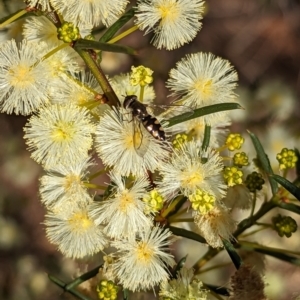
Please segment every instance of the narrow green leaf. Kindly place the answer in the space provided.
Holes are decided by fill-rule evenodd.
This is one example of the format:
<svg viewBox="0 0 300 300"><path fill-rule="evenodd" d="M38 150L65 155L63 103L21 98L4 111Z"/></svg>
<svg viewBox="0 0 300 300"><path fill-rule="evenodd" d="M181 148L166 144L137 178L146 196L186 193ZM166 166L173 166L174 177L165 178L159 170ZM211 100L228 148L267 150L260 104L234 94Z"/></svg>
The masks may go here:
<svg viewBox="0 0 300 300"><path fill-rule="evenodd" d="M126 53L124 54L136 55L136 51L132 48L129 47L116 44L110 44L96 41L83 39L78 39L80 40L76 41L75 48L80 49L92 49L105 51L109 52Z"/></svg>
<svg viewBox="0 0 300 300"><path fill-rule="evenodd" d="M169 227L170 231L175 235L184 237L201 243L206 243L206 240L201 236L191 231L186 230L186 229L170 226Z"/></svg>
<svg viewBox="0 0 300 300"><path fill-rule="evenodd" d="M49 274L48 273L48 278L54 283L60 287L65 291L66 284L64 282L57 278ZM77 298L83 300L92 300L92 299L82 294L76 290L71 289L66 291L71 294Z"/></svg>
<svg viewBox="0 0 300 300"><path fill-rule="evenodd" d="M300 266L300 258L286 253L286 250L284 249L273 248L261 245L254 243L239 241L239 245L241 249L243 249L247 251L253 251L267 255L274 257L292 264L295 265Z"/></svg>
<svg viewBox="0 0 300 300"><path fill-rule="evenodd" d="M239 269L242 263L242 261L240 257L236 251L234 247L230 241L223 239L222 240L223 244L225 248L237 270Z"/></svg>
<svg viewBox="0 0 300 300"><path fill-rule="evenodd" d="M165 217L169 217L168 218L177 213L182 206L187 200L187 198L181 195L178 196L174 199L172 203L176 203L176 204L173 208Z"/></svg>
<svg viewBox="0 0 300 300"><path fill-rule="evenodd" d="M281 203L276 203L277 206L281 208L295 213L300 215L300 206L296 205L292 203L288 203L280 202Z"/></svg>
<svg viewBox="0 0 300 300"><path fill-rule="evenodd" d="M186 263L187 255L182 258L180 260L177 264L176 266L172 272L173 276L171 277L176 279L178 277L178 273L182 268L185 264Z"/></svg>
<svg viewBox="0 0 300 300"><path fill-rule="evenodd" d="M282 177L278 175L274 174L275 175L270 175L271 178L273 178L281 185L293 195L300 201L300 188L299 188L289 181L283 177Z"/></svg>
<svg viewBox="0 0 300 300"><path fill-rule="evenodd" d="M133 9L135 8L131 8L113 24L109 27L105 33L103 34L99 40L101 42L107 42L112 39L119 29L123 27L123 25L127 23L134 15L135 10Z"/></svg>
<svg viewBox="0 0 300 300"><path fill-rule="evenodd" d="M249 134L256 151L258 158L262 166L262 167L269 179L273 195L275 195L276 194L278 190L278 186L276 180L269 176L274 174L269 161L268 157L264 151L264 150L259 140L256 136L256 135L248 131Z"/></svg>
<svg viewBox="0 0 300 300"><path fill-rule="evenodd" d="M173 117L165 121L167 122L166 127L170 127L183 122L206 115L218 112L237 109L241 109L242 107L237 103L233 103L229 102L231 103L223 103L211 105L196 109L192 115L188 112L189 113L184 113L180 115Z"/></svg>
<svg viewBox="0 0 300 300"><path fill-rule="evenodd" d="M123 300L129 300L129 293L127 289L124 289L123 292Z"/></svg>
<svg viewBox="0 0 300 300"><path fill-rule="evenodd" d="M6 22L6 21L23 11L24 11L24 9L20 9L0 19L0 28L2 28L2 23ZM19 17L15 20L13 22L17 21L23 18L27 18L27 17L32 15L36 15L35 13L31 12L26 12L26 13Z"/></svg>
<svg viewBox="0 0 300 300"><path fill-rule="evenodd" d="M100 265L88 272L83 274L69 283L65 286L65 290L67 290L67 291L74 288L85 281L89 280L91 278L96 276L99 272L99 267L100 269L102 265Z"/></svg>
<svg viewBox="0 0 300 300"><path fill-rule="evenodd" d="M204 135L203 141L202 144L202 150L205 151L206 151L209 145L210 141L211 126L210 126L206 124L205 126Z"/></svg>

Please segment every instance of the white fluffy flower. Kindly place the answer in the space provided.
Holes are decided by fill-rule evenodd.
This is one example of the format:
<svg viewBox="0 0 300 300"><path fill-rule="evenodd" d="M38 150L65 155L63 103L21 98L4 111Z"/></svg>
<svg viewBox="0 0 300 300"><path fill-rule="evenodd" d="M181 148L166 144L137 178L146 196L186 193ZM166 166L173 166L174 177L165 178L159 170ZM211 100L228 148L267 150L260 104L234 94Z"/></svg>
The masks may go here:
<svg viewBox="0 0 300 300"><path fill-rule="evenodd" d="M162 164L159 169L163 179L158 184L158 191L168 198L174 197L179 192L188 197L193 194L198 190L208 193L219 199L226 194L226 186L223 181L221 174L223 168L222 159L218 153L212 149L209 148L207 152L203 152L195 140L182 145L180 149L174 152L169 162Z"/></svg>
<svg viewBox="0 0 300 300"><path fill-rule="evenodd" d="M54 208L56 210L62 207L66 207L69 205L74 206L79 205L83 203L87 203L90 199L87 189L84 185L84 180L86 180L87 170L92 164L89 158L83 160L77 164L59 165L55 166L52 170L48 170L47 175L44 175L40 180L41 185L40 188L40 193L42 202L49 208Z"/></svg>
<svg viewBox="0 0 300 300"><path fill-rule="evenodd" d="M93 26L98 25L102 22L103 24L107 26L115 22L118 17L124 12L128 2L127 0L112 0L108 1L104 0L81 0L83 1L73 0L66 1L58 0L51 0L51 3L55 9L56 9L63 15L65 20L73 23L77 26L83 24L89 24Z"/></svg>
<svg viewBox="0 0 300 300"><path fill-rule="evenodd" d="M237 74L230 62L221 58L217 57L209 53L196 53L194 54L188 55L178 62L175 68L170 71L170 77L167 82L167 86L172 91L172 95L181 99L184 104L197 108L215 104L235 101L236 96L233 90L237 84ZM210 120L210 115L205 116L205 120Z"/></svg>
<svg viewBox="0 0 300 300"><path fill-rule="evenodd" d="M143 156L138 154L134 140L134 128L133 115L126 110L120 107L119 111L115 109L107 111L101 118L96 131L96 150L104 164L112 168L116 172L122 175L127 176L131 174L135 176L143 176L148 169L152 172L162 165L168 154L165 143L160 142L156 139L144 128L142 124L137 125L141 130L142 136L138 137L140 143L139 148L145 148L145 152Z"/></svg>
<svg viewBox="0 0 300 300"><path fill-rule="evenodd" d="M186 43L190 42L201 28L201 22L204 2L200 0L145 0L137 2L137 8L136 15L137 19L135 23L141 30L145 30L147 33L154 31L153 45L159 49L164 48L171 50L179 47Z"/></svg>
<svg viewBox="0 0 300 300"><path fill-rule="evenodd" d="M132 236L131 238L113 242L112 245L118 249L119 258L114 265L115 273L123 287L132 291L148 290L164 281L168 280L169 276L167 268L172 267L175 263L173 257L169 252L169 247L173 241L171 238L172 234L169 230L157 227L153 227L144 232L141 232L138 238Z"/></svg>
<svg viewBox="0 0 300 300"><path fill-rule="evenodd" d="M232 233L236 228L236 222L232 218L229 210L222 204L217 205L207 213L203 214L195 213L195 222L201 235L205 238L207 242L211 247L218 248L223 247L222 239L225 240L230 240L232 237Z"/></svg>
<svg viewBox="0 0 300 300"><path fill-rule="evenodd" d="M140 178L135 181L130 188L126 187L125 179L119 175L111 173L111 178L113 186L112 194L113 195L106 200L94 203L90 208L90 216L94 219L96 224L101 224L105 226L104 230L107 235L113 238L120 238L127 237L148 229L152 223L150 218L145 215L144 211L146 207L146 203L142 200L149 187L147 179L143 177Z"/></svg>
<svg viewBox="0 0 300 300"><path fill-rule="evenodd" d="M46 225L46 234L51 243L57 245L59 249L65 256L73 258L82 258L86 256L93 255L102 250L106 244L107 240L104 234L101 226L95 224L95 223L88 215L86 207L73 209L70 205L69 213L60 214L49 212L46 216L44 224Z"/></svg>
<svg viewBox="0 0 300 300"><path fill-rule="evenodd" d="M86 109L70 104L68 105L51 105L42 109L35 115L30 118L24 129L26 142L32 152L32 158L43 165L48 169L59 164L73 164L79 162L88 156L88 150L90 150L92 145L92 134L94 133L95 127L91 121L91 117Z"/></svg>
<svg viewBox="0 0 300 300"><path fill-rule="evenodd" d="M48 102L47 91L49 80L49 73L50 67L48 61L39 62L41 55L37 44L28 43L25 39L18 48L16 41L12 40L1 44L0 51L0 86L1 90L0 99L0 106L1 112L5 112L10 113L14 112L17 114L27 115L35 111L40 107Z"/></svg>
<svg viewBox="0 0 300 300"><path fill-rule="evenodd" d="M23 26L23 31L22 33L25 39L31 42L46 42L53 45L58 45L63 43L62 41L58 39L57 30L56 26L47 18L44 16L40 16L38 17L34 16L32 17L26 18L25 22Z"/></svg>

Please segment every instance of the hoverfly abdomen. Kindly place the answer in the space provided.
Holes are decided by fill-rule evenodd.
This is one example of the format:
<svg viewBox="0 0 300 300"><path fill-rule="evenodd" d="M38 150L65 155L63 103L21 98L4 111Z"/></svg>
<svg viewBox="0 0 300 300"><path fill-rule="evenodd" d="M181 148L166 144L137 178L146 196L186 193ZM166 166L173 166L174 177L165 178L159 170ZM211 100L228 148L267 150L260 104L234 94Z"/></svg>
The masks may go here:
<svg viewBox="0 0 300 300"><path fill-rule="evenodd" d="M148 114L148 116L144 117L141 119L142 123L149 133L155 138L159 140L164 141L165 139L165 134L164 130L158 120L154 117Z"/></svg>
<svg viewBox="0 0 300 300"><path fill-rule="evenodd" d="M137 100L137 96L133 95L129 95L131 96L126 96L123 103L123 107L126 109L131 110L132 115L140 121L148 132L156 139L161 141L165 141L165 134L164 130L159 122L156 118L149 114L147 110L146 105L142 103Z"/></svg>

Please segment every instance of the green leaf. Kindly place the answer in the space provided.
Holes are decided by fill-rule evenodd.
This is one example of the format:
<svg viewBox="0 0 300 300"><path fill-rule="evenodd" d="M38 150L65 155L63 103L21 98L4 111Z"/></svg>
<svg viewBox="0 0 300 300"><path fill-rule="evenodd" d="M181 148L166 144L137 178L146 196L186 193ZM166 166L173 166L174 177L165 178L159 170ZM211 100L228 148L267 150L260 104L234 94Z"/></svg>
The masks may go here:
<svg viewBox="0 0 300 300"><path fill-rule="evenodd" d="M93 49L105 51L110 52L124 53L126 54L135 55L136 51L132 48L116 44L110 44L96 41L83 39L79 39L75 44L74 48L79 49Z"/></svg>
<svg viewBox="0 0 300 300"><path fill-rule="evenodd" d="M262 166L262 167L269 179L273 195L275 195L276 194L278 190L278 186L276 180L269 176L274 174L269 161L268 157L264 151L264 150L259 140L256 136L256 135L248 131L249 134L256 151L258 158Z"/></svg>
<svg viewBox="0 0 300 300"><path fill-rule="evenodd" d="M132 8L129 10L122 16L113 24L110 26L104 34L99 40L101 42L107 42L112 39L119 29L123 27L134 15L135 10Z"/></svg>
<svg viewBox="0 0 300 300"><path fill-rule="evenodd" d="M65 290L67 290L67 291L74 288L85 281L89 280L91 278L96 276L99 272L99 268L103 267L100 265L90 271L87 272L83 274L69 283L65 286Z"/></svg>
<svg viewBox="0 0 300 300"><path fill-rule="evenodd" d="M293 195L300 201L300 188L299 188L289 181L283 177L282 177L278 175L275 174L270 176L272 178L273 178L281 185Z"/></svg>
<svg viewBox="0 0 300 300"><path fill-rule="evenodd" d="M284 249L281 249L268 247L254 243L239 241L239 245L241 249L243 249L247 251L253 251L267 255L274 257L292 264L295 265L300 266L300 258L286 253L288 252Z"/></svg>
<svg viewBox="0 0 300 300"><path fill-rule="evenodd" d="M206 240L201 236L191 231L186 230L186 229L170 226L169 227L170 231L175 235L184 237L201 243L206 243Z"/></svg>
<svg viewBox="0 0 300 300"><path fill-rule="evenodd" d="M288 203L280 202L281 203L276 203L277 206L281 208L295 213L300 215L300 206L296 205L292 203Z"/></svg>
<svg viewBox="0 0 300 300"><path fill-rule="evenodd" d="M187 256L187 255L182 258L180 260L177 264L173 271L172 272L173 275L172 278L176 278L178 277L178 273L182 268L186 262Z"/></svg>
<svg viewBox="0 0 300 300"><path fill-rule="evenodd" d="M123 300L129 300L129 294L128 289L124 289L123 292Z"/></svg>
<svg viewBox="0 0 300 300"><path fill-rule="evenodd" d="M76 290L71 289L66 291L71 294L77 298L83 300L92 300L92 299L82 294ZM65 291L66 284L64 282L57 278L53 276L48 274L48 278L54 283L60 287Z"/></svg>
<svg viewBox="0 0 300 300"><path fill-rule="evenodd" d="M206 124L205 127L204 136L202 144L202 150L205 151L206 151L209 145L210 141L211 126L210 126Z"/></svg>
<svg viewBox="0 0 300 300"><path fill-rule="evenodd" d="M229 102L231 103L223 103L206 106L201 108L195 109L193 114L191 116L190 112L181 114L182 115L175 116L165 121L167 122L166 127L170 127L180 123L210 114L218 112L237 109L241 109L242 107L237 103L233 103Z"/></svg>
<svg viewBox="0 0 300 300"><path fill-rule="evenodd" d="M298 159L296 163L296 171L297 177L300 177L300 153L298 149L296 147L294 150L296 155Z"/></svg>
<svg viewBox="0 0 300 300"><path fill-rule="evenodd" d="M222 240L223 244L233 263L234 264L236 269L238 270L243 262L242 261L240 257L236 251L234 247L230 241L223 239Z"/></svg>

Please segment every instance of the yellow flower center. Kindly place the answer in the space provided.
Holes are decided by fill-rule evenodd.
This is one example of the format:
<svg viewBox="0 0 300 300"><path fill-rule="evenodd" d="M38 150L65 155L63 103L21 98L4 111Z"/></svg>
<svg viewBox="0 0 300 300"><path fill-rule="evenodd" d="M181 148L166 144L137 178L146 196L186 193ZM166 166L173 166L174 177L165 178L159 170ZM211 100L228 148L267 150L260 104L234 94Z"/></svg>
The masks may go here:
<svg viewBox="0 0 300 300"><path fill-rule="evenodd" d="M90 228L91 226L92 228L93 223L86 213L80 212L81 213L76 213L72 215L72 216L68 221L69 223L75 231L80 232L84 232Z"/></svg>
<svg viewBox="0 0 300 300"><path fill-rule="evenodd" d="M87 93L83 91L79 91L78 93L77 91L76 99L75 97L77 104L82 105L89 101L95 100L91 97L92 98L88 99Z"/></svg>
<svg viewBox="0 0 300 300"><path fill-rule="evenodd" d="M181 179L181 184L183 188L193 189L196 188L203 182L204 178L202 173L201 170L193 168L190 169L192 170L187 170L182 172Z"/></svg>
<svg viewBox="0 0 300 300"><path fill-rule="evenodd" d="M168 0L163 2L163 4L158 6L157 8L160 14L162 23L167 22L173 22L177 20L180 15L180 8L176 0Z"/></svg>
<svg viewBox="0 0 300 300"><path fill-rule="evenodd" d="M207 98L211 96L212 94L213 81L210 79L199 79L195 82L194 87L198 92L200 92L202 97Z"/></svg>
<svg viewBox="0 0 300 300"><path fill-rule="evenodd" d="M65 179L64 186L66 190L71 190L75 187L76 187L80 184L81 180L80 181L80 176L79 176L75 174L71 174L67 175Z"/></svg>
<svg viewBox="0 0 300 300"><path fill-rule="evenodd" d="M68 141L72 140L75 132L74 130L74 126L73 122L65 122L61 121L57 123L51 134L51 137L54 142Z"/></svg>
<svg viewBox="0 0 300 300"><path fill-rule="evenodd" d="M119 210L126 213L132 206L135 202L133 196L132 198L132 194L127 190L124 190L120 196L120 203Z"/></svg>
<svg viewBox="0 0 300 300"><path fill-rule="evenodd" d="M148 244L144 242L139 242L137 250L137 256L140 262L147 264L152 258L154 253L152 248L150 248Z"/></svg>
<svg viewBox="0 0 300 300"><path fill-rule="evenodd" d="M34 83L35 81L35 79L33 77L29 66L22 65L18 65L18 67L16 68L11 68L9 72L11 77L10 80L10 84L13 86L20 88L24 88L28 87Z"/></svg>

